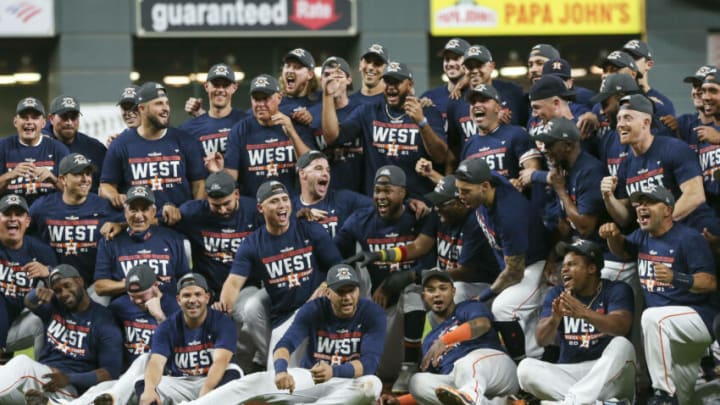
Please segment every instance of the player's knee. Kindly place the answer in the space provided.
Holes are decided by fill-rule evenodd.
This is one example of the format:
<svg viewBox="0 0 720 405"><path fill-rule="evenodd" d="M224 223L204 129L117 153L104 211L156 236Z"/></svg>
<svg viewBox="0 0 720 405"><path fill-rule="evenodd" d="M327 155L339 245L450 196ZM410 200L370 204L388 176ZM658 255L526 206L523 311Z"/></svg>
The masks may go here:
<svg viewBox="0 0 720 405"><path fill-rule="evenodd" d="M531 392L531 388L535 385L536 378L544 378L541 365L543 363L539 360L531 358L527 358L522 360L517 367L517 379L520 386L523 390Z"/></svg>
<svg viewBox="0 0 720 405"><path fill-rule="evenodd" d="M651 330L653 328L657 328L660 320L660 314L661 316L660 308L648 308L643 311L641 318L641 324L642 330L646 333L645 331Z"/></svg>
<svg viewBox="0 0 720 405"><path fill-rule="evenodd" d="M636 362L636 356L634 347L632 343L626 337L618 336L613 338L605 349L610 353L613 353L619 357L622 361L626 362L630 361L632 362Z"/></svg>

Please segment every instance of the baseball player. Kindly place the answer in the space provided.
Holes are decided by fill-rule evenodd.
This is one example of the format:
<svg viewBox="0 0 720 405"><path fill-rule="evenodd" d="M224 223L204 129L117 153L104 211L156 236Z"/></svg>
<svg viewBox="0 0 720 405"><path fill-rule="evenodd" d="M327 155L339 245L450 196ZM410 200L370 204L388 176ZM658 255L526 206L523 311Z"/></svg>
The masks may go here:
<svg viewBox="0 0 720 405"><path fill-rule="evenodd" d="M652 185L631 194L630 199L635 206L639 228L626 236L621 234L616 223L607 223L600 227L600 236L606 239L610 250L616 255L628 258L637 256L640 281L643 288L647 307L641 318L646 362L655 393L649 404L683 404L698 403L692 398L701 358L712 341L711 331L713 319L718 310L713 297L716 289L715 263L708 244L696 230L674 221L676 201L671 191L661 185Z"/></svg>
<svg viewBox="0 0 720 405"><path fill-rule="evenodd" d="M282 70L279 82L282 90L283 98L280 103L279 110L301 125L309 125L314 118L308 113L307 108L319 102L319 94L318 81L315 75L315 61L313 55L308 51L302 48L295 48L287 53L284 57Z"/></svg>
<svg viewBox="0 0 720 405"><path fill-rule="evenodd" d="M56 258L49 246L34 237L26 235L30 220L27 204L21 196L11 194L0 197L0 352L10 352L33 345L39 351L42 346L42 326L38 318L23 311L24 307L23 299L38 282L49 275L49 269L57 264Z"/></svg>
<svg viewBox="0 0 720 405"><path fill-rule="evenodd" d="M518 320L525 333L527 355L533 358L540 355L540 349L535 339L534 332L537 321L537 314L541 308L542 294L540 285L547 252L545 232L537 211L531 208L526 198L504 178L491 172L487 163L482 159L470 159L461 162L455 174L459 198L464 204L477 208L476 217L483 232L494 250L502 271L489 289L483 291L479 298L483 302L497 296L492 305L493 314L500 321Z"/></svg>
<svg viewBox="0 0 720 405"><path fill-rule="evenodd" d="M543 68L546 62L553 59L560 59L560 52L553 46L549 44L540 43L533 46L529 53L527 61L528 70L527 74L532 83L534 83L542 77L543 73Z"/></svg>
<svg viewBox="0 0 720 405"><path fill-rule="evenodd" d="M180 310L176 298L168 294L163 294L158 287L159 283L153 269L144 263L131 268L126 279L126 294L113 301L108 307L121 327L123 332L124 358L124 371L118 380L106 381L96 385L89 389L80 397L72 401L66 405L85 405L90 404L101 405L126 404L134 392L134 384L137 378L143 375L149 356L151 345L151 339L159 324L163 322L171 315Z"/></svg>
<svg viewBox="0 0 720 405"><path fill-rule="evenodd" d="M264 286L263 293L269 309L269 320L264 318L264 303L247 303L245 309L253 315L246 314L243 318L252 324L251 329L257 349L273 347L289 327L299 307L315 294L321 285L326 269L342 260L329 235L320 224L293 218L290 196L286 187L278 181L269 181L261 185L257 193L257 206L265 221L265 225L249 235L239 247L228 276L223 286L220 298L214 307L229 313L237 302L238 294L248 278L252 276L262 281ZM247 309L250 304L259 309L252 311ZM271 370L273 360L269 359L267 367ZM269 334L267 324L272 324Z"/></svg>
<svg viewBox="0 0 720 405"><path fill-rule="evenodd" d="M595 94L595 92L584 87L576 86L572 77L572 67L567 60L558 57L549 60L542 66L542 75L555 75L561 78L569 89L574 90L576 95L576 100L569 105L574 115L578 117L584 113L589 111L593 108L594 104L591 99Z"/></svg>
<svg viewBox="0 0 720 405"><path fill-rule="evenodd" d="M155 193L159 208L158 215L166 224L173 225L179 218L179 205L192 198L198 199L204 197L204 180L207 175L203 162L202 149L198 141L184 132L168 126L170 109L166 91L160 84L149 82L139 88L136 95L140 120L140 125L136 128L128 128L113 142L108 150L101 175L100 196L108 199L117 209L122 207L128 188L144 184Z"/></svg>
<svg viewBox="0 0 720 405"><path fill-rule="evenodd" d="M527 128L532 139L537 134L550 119L560 117L569 118L575 120L576 118L570 108L570 101L575 99L575 94L574 90L568 89L562 79L553 75L545 75L535 82L531 88L529 94L530 106L532 111L532 115L537 120L529 120Z"/></svg>
<svg viewBox="0 0 720 405"><path fill-rule="evenodd" d="M361 56L358 67L361 78L361 89L352 94L350 98L352 102L357 102L361 104L372 104L384 101L384 94L385 84L382 78L382 74L388 62L388 53L384 46L380 44L374 43L367 48Z"/></svg>
<svg viewBox="0 0 720 405"><path fill-rule="evenodd" d="M232 96L237 91L237 86L235 74L231 67L221 62L211 67L207 75L206 82L202 85L208 95L209 111L197 111L196 115L193 111L202 109L202 98L190 98L186 103L186 109L195 117L182 124L179 129L186 132L196 138L202 144L204 156L212 156L217 152L224 154L227 147L227 136L233 125L249 115L246 111L240 110L232 107Z"/></svg>
<svg viewBox="0 0 720 405"><path fill-rule="evenodd" d="M314 138L320 150L324 152L330 164L331 175L334 180L329 186L334 189L346 189L360 193L364 192L363 177L358 175L364 171L364 152L361 138L342 143L337 142L330 146L326 146L322 131L322 103L311 106L308 110L311 115L315 117L310 125ZM321 73L321 81L323 85L332 78L336 84L333 98L339 122L345 121L361 102L349 97L348 93L352 88L352 78L349 64L343 58L332 56L323 62Z"/></svg>
<svg viewBox="0 0 720 405"><path fill-rule="evenodd" d="M91 192L93 180L92 175L96 168L94 163L81 154L71 153L62 159L59 166L59 181L63 189L61 193L54 193L38 198L30 208L30 214L36 234L54 250L59 263L70 264L80 272L87 286L91 286L94 279L95 265L97 254L97 246L105 223L109 221L116 222L124 221L121 213L113 208L108 201Z"/></svg>
<svg viewBox="0 0 720 405"><path fill-rule="evenodd" d="M151 225L156 214L154 193L146 186L134 186L128 190L124 205L125 219L129 227L111 240L104 238L99 241L95 272L95 289L98 295L114 298L125 293L127 272L133 267L142 264L148 264L155 272L161 284L161 291L174 296L175 281L189 271L188 258L184 249L184 239L176 231L155 225Z"/></svg>
<svg viewBox="0 0 720 405"><path fill-rule="evenodd" d="M228 146L224 161L224 170L241 183L241 195L251 196L255 195L260 185L273 178L284 184L293 195L297 194L294 181L296 157L305 154L315 142L308 127L300 125L295 126L289 116L279 110L279 105L283 97L277 80L271 76L264 74L256 77L251 81L250 90L253 117L241 121L232 128L228 137Z"/></svg>
<svg viewBox="0 0 720 405"><path fill-rule="evenodd" d="M448 272L437 269L429 269L422 272L422 294L425 304L430 310L428 316L433 327L424 337L422 346L423 352L422 372L417 373L410 379L410 393L400 398L384 398L386 404L491 404L494 397L502 397L514 394L518 391L515 363L505 352L492 325L493 315L483 303L473 300L455 304L453 280Z"/></svg>
<svg viewBox="0 0 720 405"><path fill-rule="evenodd" d="M348 190L330 188L331 184L337 180L332 174L332 168L329 164L326 155L318 151L310 151L298 159L297 165L301 194L292 198L293 210L297 212L303 209L310 209L312 218L325 227L331 237L335 237L337 233L350 215L360 209L372 206L372 200L363 194ZM355 172L355 178L361 177Z"/></svg>
<svg viewBox="0 0 720 405"><path fill-rule="evenodd" d="M176 403L197 399L228 382L243 377L243 372L239 367L231 362L237 336L232 320L224 314L209 307L210 290L204 277L196 273L189 273L179 279L177 285L177 299L180 309L158 326L152 338L151 352L144 374L135 382L135 391L141 405Z"/></svg>
<svg viewBox="0 0 720 405"><path fill-rule="evenodd" d="M61 159L69 153L68 149L62 142L43 136L41 131L46 122L44 105L37 98L27 97L18 102L13 122L18 134L3 138L0 142L0 193L5 194L10 193L23 196L29 205L40 196L54 192L58 189L57 169Z"/></svg>
<svg viewBox="0 0 720 405"><path fill-rule="evenodd" d="M136 93L139 88L136 84L131 86L124 88L117 105L119 106L121 112L121 116L128 129L129 128L136 128L140 123L136 97ZM116 133L108 136L106 140L106 146L109 146L115 138L116 139L121 133Z"/></svg>
<svg viewBox="0 0 720 405"><path fill-rule="evenodd" d="M556 286L545 296L541 318L535 333L539 344L545 346L560 342L560 356L557 364L530 358L521 361L517 370L520 388L542 400L566 401L563 404L595 404L597 400L624 399L631 402L634 397L635 373L637 365L634 348L628 339L633 320L633 294L631 288L624 283L602 279L603 251L602 246L589 240L579 239L571 244L560 242L556 248L558 256L563 257L562 272L562 285Z"/></svg>
<svg viewBox="0 0 720 405"><path fill-rule="evenodd" d="M289 392L293 398L304 403L321 404L349 404L364 400L369 401L378 400L383 384L374 374L380 360L386 325L382 309L367 298L360 298L360 281L354 269L348 265L339 264L330 268L327 275L328 295L306 302L300 309L291 326L274 348L274 372L254 373L226 385L192 404L212 404L230 397L237 404L259 396ZM301 343L305 340L309 341L300 367L288 367L290 354L301 349Z"/></svg>
<svg viewBox="0 0 720 405"><path fill-rule="evenodd" d="M461 38L451 38L445 45L440 55L443 61L443 71L448 79L447 84L428 90L421 95L421 99L429 100L441 113L444 119L447 115L447 108L450 101L450 96L457 83L464 78L463 59L464 54L470 46L468 42Z"/></svg>
<svg viewBox="0 0 720 405"><path fill-rule="evenodd" d="M78 100L72 96L60 95L53 99L50 105L50 109L48 119L51 125L48 135L62 142L68 148L71 153L77 153L83 155L91 161L96 163L97 170L93 174L93 180L91 192L97 193L100 179L100 174L107 149L101 142L96 139L78 131L80 120L80 105Z"/></svg>
<svg viewBox="0 0 720 405"><path fill-rule="evenodd" d="M324 82L322 117L322 132L327 145L332 145L337 142L344 143L359 137L364 141L366 157L364 175L365 195L372 195L375 174L381 166L392 164L403 169L408 179L408 189L412 196L420 196L432 190L431 182L414 172L416 161L422 157L428 158L439 165L445 161L447 150L444 134L442 118L438 110L433 107L423 107L414 95L413 78L412 73L404 63L389 62L383 74L385 100L381 103L364 105L357 108L344 122L339 122L334 104L334 87L340 84L331 78Z"/></svg>
<svg viewBox="0 0 720 405"><path fill-rule="evenodd" d="M72 266L63 264L55 267L48 278L49 288L41 287L33 288L24 298L25 305L41 318L45 326L45 343L36 362L25 355L17 356L0 369L0 402L10 404L47 404L49 398L56 402L69 400L93 385L117 377L121 370L122 354L118 349L122 344L119 328L115 325L109 310L92 301L85 290L80 273Z"/></svg>

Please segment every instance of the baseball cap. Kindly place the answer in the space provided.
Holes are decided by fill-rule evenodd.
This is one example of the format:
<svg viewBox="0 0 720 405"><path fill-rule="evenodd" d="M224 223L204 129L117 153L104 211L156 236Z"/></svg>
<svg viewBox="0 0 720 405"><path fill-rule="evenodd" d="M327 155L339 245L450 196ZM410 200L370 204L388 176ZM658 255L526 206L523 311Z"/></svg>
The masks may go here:
<svg viewBox="0 0 720 405"><path fill-rule="evenodd" d="M634 39L627 42L622 48L622 50L628 53L636 59L644 57L648 59L653 59L652 52L651 48L649 47L647 43L639 40Z"/></svg>
<svg viewBox="0 0 720 405"><path fill-rule="evenodd" d="M198 273L191 272L186 274L179 279L177 283L177 293L179 294L182 289L189 286L198 286L202 288L207 292L211 291L210 290L207 281L204 276Z"/></svg>
<svg viewBox="0 0 720 405"><path fill-rule="evenodd" d="M534 137L535 140L541 141L547 143L551 143L561 141L576 142L580 140L580 134L577 127L573 121L563 117L558 117L550 120L540 129Z"/></svg>
<svg viewBox="0 0 720 405"><path fill-rule="evenodd" d="M551 59L545 62L543 66L542 73L543 76L548 75L554 75L566 80L571 78L571 66L567 60L560 58L555 59Z"/></svg>
<svg viewBox="0 0 720 405"><path fill-rule="evenodd" d="M454 174L455 174L456 179L475 184L480 184L486 181L490 181L493 176L487 163L484 159L480 158L465 159L459 164Z"/></svg>
<svg viewBox="0 0 720 405"><path fill-rule="evenodd" d="M660 185L651 185L638 191L634 192L630 195L630 203L637 203L643 198L647 198L653 201L661 202L671 207L674 207L675 199L672 193L666 188Z"/></svg>
<svg viewBox="0 0 720 405"><path fill-rule="evenodd" d="M471 45L467 50L464 55L464 59L463 63L466 64L470 60L475 60L485 63L493 60L489 49L482 45Z"/></svg>
<svg viewBox="0 0 720 405"><path fill-rule="evenodd" d="M696 71L694 75L690 76L686 76L682 81L686 83L691 83L698 84L702 83L707 75L712 74L717 74L717 67L713 65L707 64L702 66Z"/></svg>
<svg viewBox="0 0 720 405"><path fill-rule="evenodd" d="M14 207L21 207L24 211L29 212L29 208L25 199L21 196L14 194L8 194L0 198L0 212L5 213L9 208Z"/></svg>
<svg viewBox="0 0 720 405"><path fill-rule="evenodd" d="M136 100L137 104L148 102L155 99L163 97L167 97L166 91L164 87L160 84L155 82L145 82L136 92Z"/></svg>
<svg viewBox="0 0 720 405"><path fill-rule="evenodd" d="M574 90L568 89L566 86L564 81L559 77L552 75L544 75L534 83L529 92L529 99L532 101L545 99L556 96L568 100L574 100L575 94Z"/></svg>
<svg viewBox="0 0 720 405"><path fill-rule="evenodd" d="M326 278L326 283L330 289L336 292L342 287L347 285L360 286L360 281L355 270L352 266L345 264L338 264L331 267L328 271Z"/></svg>
<svg viewBox="0 0 720 405"><path fill-rule="evenodd" d="M231 67L223 63L219 63L214 65L209 69L206 80L209 81L219 78L230 80L231 82L235 82L235 74Z"/></svg>
<svg viewBox="0 0 720 405"><path fill-rule="evenodd" d="M305 168L311 164L315 160L321 158L327 158L325 154L316 150L312 150L300 156L297 160L296 167L298 171Z"/></svg>
<svg viewBox="0 0 720 405"><path fill-rule="evenodd" d="M280 86L276 78L272 76L265 74L261 74L253 79L250 85L250 90L249 92L251 95L256 92L260 92L267 95L271 95L280 92Z"/></svg>
<svg viewBox="0 0 720 405"><path fill-rule="evenodd" d="M631 94L640 93L640 89L636 81L629 75L625 73L618 73L614 74L610 74L603 79L599 92L590 99L592 103L600 103L607 99L611 96L617 94Z"/></svg>
<svg viewBox="0 0 720 405"><path fill-rule="evenodd" d="M557 254L561 257L565 256L569 252L573 252L586 257L590 258L598 270L602 269L604 267L603 248L598 244L589 240L579 239L572 243L560 242L556 245L555 250Z"/></svg>
<svg viewBox="0 0 720 405"><path fill-rule="evenodd" d="M407 79L413 80L412 73L405 63L398 62L392 61L387 63L382 76L383 78L390 77L401 81Z"/></svg>
<svg viewBox="0 0 720 405"><path fill-rule="evenodd" d="M68 112L80 112L80 105L77 99L71 96L59 95L53 99L50 105L50 114L57 114L61 115Z"/></svg>
<svg viewBox="0 0 720 405"><path fill-rule="evenodd" d="M434 205L438 206L457 197L456 177L453 175L448 175L441 179L436 185L432 192L425 194L424 197Z"/></svg>
<svg viewBox="0 0 720 405"><path fill-rule="evenodd" d="M379 168L376 172L374 179L374 184L388 184L397 186L406 187L406 174L400 167L392 165L387 165ZM387 180L380 180L381 177L387 177Z"/></svg>
<svg viewBox="0 0 720 405"><path fill-rule="evenodd" d="M95 170L95 167L90 160L87 159L84 155L77 153L71 153L62 159L59 164L59 175L65 175L69 173L76 174L82 173L85 169L89 167Z"/></svg>
<svg viewBox="0 0 720 405"><path fill-rule="evenodd" d="M125 203L129 204L136 200L143 200L153 204L155 203L155 198L153 192L146 186L143 185L134 186L129 188L126 194L126 198Z"/></svg>
<svg viewBox="0 0 720 405"><path fill-rule="evenodd" d="M710 73L704 78L703 83L706 83L720 85L720 75L717 74L713 72L714 73Z"/></svg>
<svg viewBox="0 0 720 405"><path fill-rule="evenodd" d="M423 270L421 274L421 284L424 286L429 279L435 278L439 278L445 281L453 283L453 280L449 272L445 270L442 270L436 267L424 270Z"/></svg>
<svg viewBox="0 0 720 405"><path fill-rule="evenodd" d="M465 40L461 38L451 38L445 45L440 55L443 56L447 53L452 53L456 55L463 56L470 46L470 44Z"/></svg>
<svg viewBox="0 0 720 405"><path fill-rule="evenodd" d="M136 85L132 85L124 88L121 95L120 99L116 105L127 103L131 103L136 104L137 102L136 95L137 97L137 91L140 87Z"/></svg>
<svg viewBox="0 0 720 405"><path fill-rule="evenodd" d="M641 94L634 94L622 97L620 101L620 110L628 109L645 113L652 115L654 114L654 106L652 101L645 96Z"/></svg>
<svg viewBox="0 0 720 405"><path fill-rule="evenodd" d="M213 173L208 176L205 183L205 189L208 196L212 198L221 198L230 195L236 189L236 181L230 175L223 171Z"/></svg>
<svg viewBox="0 0 720 405"><path fill-rule="evenodd" d="M48 278L50 287L56 282L62 279L69 278L81 278L79 271L71 265L67 264L60 264L52 269L50 273Z"/></svg>
<svg viewBox="0 0 720 405"><path fill-rule="evenodd" d="M335 56L329 57L323 62L321 72L324 72L328 68L333 68L338 67L349 76L351 75L351 70L348 62L344 58Z"/></svg>
<svg viewBox="0 0 720 405"><path fill-rule="evenodd" d="M375 55L382 59L384 63L388 63L388 55L385 49L382 45L374 43L376 44L371 44L361 56L362 59L369 55Z"/></svg>
<svg viewBox="0 0 720 405"><path fill-rule="evenodd" d="M541 56L550 59L559 59L560 55L559 51L551 45L547 44L541 44L537 44L531 48L531 51L529 52L528 59L533 56Z"/></svg>
<svg viewBox="0 0 720 405"><path fill-rule="evenodd" d="M146 264L138 264L129 270L126 276L126 291L130 293L135 293L144 291L152 287L157 280L157 276L152 268Z"/></svg>
<svg viewBox="0 0 720 405"><path fill-rule="evenodd" d="M626 52L622 51L614 51L608 54L601 64L602 67L606 67L607 65L611 64L619 68L627 67L631 69L636 72L640 72L632 56Z"/></svg>
<svg viewBox="0 0 720 405"><path fill-rule="evenodd" d="M257 203L260 204L269 198L275 195L286 194L290 195L287 189L284 184L280 182L275 180L270 180L272 181L267 181L261 184L256 193Z"/></svg>
<svg viewBox="0 0 720 405"><path fill-rule="evenodd" d="M287 53L283 58L283 62L287 62L289 59L293 59L297 60L304 66L311 70L315 68L315 61L311 53L306 50L302 48L296 48Z"/></svg>
<svg viewBox="0 0 720 405"><path fill-rule="evenodd" d="M38 112L44 116L46 114L44 107L42 103L39 99L32 97L26 97L19 101L16 108L16 114L20 114L27 110L33 110Z"/></svg>
<svg viewBox="0 0 720 405"><path fill-rule="evenodd" d="M499 103L503 103L497 90L491 85L481 84L477 86L468 90L465 96L466 100L470 102L477 97L483 97L487 99L495 99Z"/></svg>

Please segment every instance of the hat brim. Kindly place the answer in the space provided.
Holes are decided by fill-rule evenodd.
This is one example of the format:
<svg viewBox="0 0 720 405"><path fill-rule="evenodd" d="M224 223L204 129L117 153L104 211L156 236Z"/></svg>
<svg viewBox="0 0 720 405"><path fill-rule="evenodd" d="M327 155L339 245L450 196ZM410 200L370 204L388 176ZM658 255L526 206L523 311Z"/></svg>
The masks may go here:
<svg viewBox="0 0 720 405"><path fill-rule="evenodd" d="M604 92L606 93L600 92L589 99L593 103L601 103L606 100L610 97L616 93Z"/></svg>
<svg viewBox="0 0 720 405"><path fill-rule="evenodd" d="M583 250L572 244L560 241L555 248L555 252L560 258L564 257L567 253L572 252L577 254L588 258L595 264L599 271L604 265L604 259L602 254L598 255L598 257L594 257L588 252Z"/></svg>
<svg viewBox="0 0 720 405"><path fill-rule="evenodd" d="M435 206L438 206L444 203L453 199L455 199L455 196L448 196L443 194L437 193L433 191L428 193L424 195L424 198L429 201Z"/></svg>
<svg viewBox="0 0 720 405"><path fill-rule="evenodd" d="M274 89L264 88L254 88L256 89L251 89L249 93L252 97L252 94L257 93L262 93L266 95L272 95L279 92Z"/></svg>
<svg viewBox="0 0 720 405"><path fill-rule="evenodd" d="M421 282L423 286L430 280L434 278L438 278L444 281L449 282L454 282L452 278L448 271L439 270L437 269L432 269L424 271L421 274L422 279Z"/></svg>
<svg viewBox="0 0 720 405"><path fill-rule="evenodd" d="M388 61L387 57L379 53L375 52L365 52L361 57L361 59L365 58L370 55L376 56L381 59L384 63L387 63Z"/></svg>
<svg viewBox="0 0 720 405"><path fill-rule="evenodd" d="M37 108L35 107L26 107L16 111L16 114L20 114L27 111L35 111L39 113L44 116L45 116L45 111Z"/></svg>
<svg viewBox="0 0 720 405"><path fill-rule="evenodd" d="M684 84L685 83L698 84L702 84L703 80L704 79L699 78L696 76L688 76L683 79Z"/></svg>
<svg viewBox="0 0 720 405"><path fill-rule="evenodd" d="M0 212L4 213L11 208L16 207L17 207L29 213L29 207L25 206L21 204L10 204L5 206L0 209Z"/></svg>
<svg viewBox="0 0 720 405"><path fill-rule="evenodd" d="M401 81L408 79L412 80L412 77L408 76L409 75L393 72L389 72L382 75L383 79L387 78L391 78L396 80Z"/></svg>
<svg viewBox="0 0 720 405"><path fill-rule="evenodd" d="M61 175L70 174L77 174L81 173L87 169L87 168L91 168L94 173L97 169L95 165L91 163L87 163L85 164L81 164L74 167L70 170L66 171L65 173L61 173Z"/></svg>
<svg viewBox="0 0 720 405"><path fill-rule="evenodd" d="M128 196L125 201L125 204L131 204L132 202L140 200L148 202L150 204L155 204L155 201L147 197L139 196Z"/></svg>
<svg viewBox="0 0 720 405"><path fill-rule="evenodd" d="M630 202L634 204L639 202L642 198L646 198L652 201L659 202L666 204L665 200L654 195L650 193L642 191L637 191L633 193L629 196L629 198Z"/></svg>
<svg viewBox="0 0 720 405"><path fill-rule="evenodd" d="M348 279L349 280L340 280L328 285L328 288L337 293L342 287L350 285L356 287L360 287L360 283L356 280L352 280Z"/></svg>

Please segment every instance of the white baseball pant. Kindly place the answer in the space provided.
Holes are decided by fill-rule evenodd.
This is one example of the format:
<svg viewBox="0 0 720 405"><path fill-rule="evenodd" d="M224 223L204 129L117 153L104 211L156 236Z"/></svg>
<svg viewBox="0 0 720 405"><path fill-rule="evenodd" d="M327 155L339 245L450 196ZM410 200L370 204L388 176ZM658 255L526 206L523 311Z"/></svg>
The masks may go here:
<svg viewBox="0 0 720 405"><path fill-rule="evenodd" d="M157 392L164 404L175 404L195 400L199 397L200 391L207 376L189 376L183 377L163 376L160 381L156 389ZM243 378L243 373L238 365L230 363L226 369L227 370L233 369L238 371L241 377L238 381ZM137 382L144 379L144 373L134 381Z"/></svg>
<svg viewBox="0 0 720 405"><path fill-rule="evenodd" d="M43 390L43 384L50 381L42 376L53 372L51 368L35 361L24 355L19 355L10 360L6 365L0 367L0 403L10 405L25 405L24 392L31 390ZM53 393L48 393L50 400L58 402L76 397L78 392L74 386L69 385Z"/></svg>

